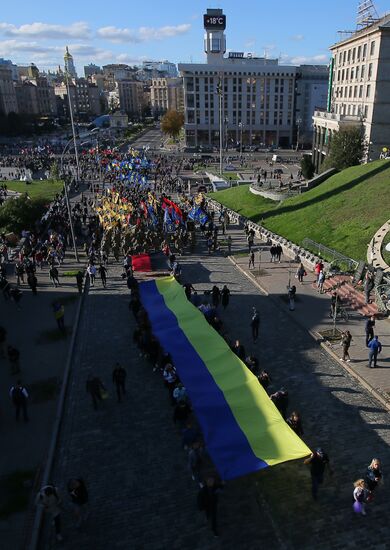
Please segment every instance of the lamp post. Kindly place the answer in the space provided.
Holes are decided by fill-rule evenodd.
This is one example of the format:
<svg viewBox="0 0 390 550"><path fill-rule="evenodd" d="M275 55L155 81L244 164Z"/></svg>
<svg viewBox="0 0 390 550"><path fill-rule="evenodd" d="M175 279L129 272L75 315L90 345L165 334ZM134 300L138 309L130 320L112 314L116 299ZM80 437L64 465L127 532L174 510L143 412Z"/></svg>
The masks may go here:
<svg viewBox="0 0 390 550"><path fill-rule="evenodd" d="M244 125L242 121L239 122L240 134L240 156L242 159L242 149L243 131L243 127Z"/></svg>
<svg viewBox="0 0 390 550"><path fill-rule="evenodd" d="M217 86L217 93L219 97L219 172L221 177L222 175L222 155L223 145L222 124L222 101L223 97L222 84L222 80L220 79Z"/></svg>
<svg viewBox="0 0 390 550"><path fill-rule="evenodd" d="M228 149L228 126L229 120L227 116L224 117L225 131L225 150L227 153Z"/></svg>
<svg viewBox="0 0 390 550"><path fill-rule="evenodd" d="M63 169L63 160L66 150L70 144L74 140L73 136L66 144L61 154L60 161L60 173L64 180L64 187L65 199L67 207L70 227L73 247L76 261L79 263L79 258L76 243L73 224L70 204L66 180L64 176ZM75 150L77 151L76 142L74 142L75 146Z"/></svg>
<svg viewBox="0 0 390 550"><path fill-rule="evenodd" d="M297 136L296 151L298 151L299 147L300 128L302 121L302 120L299 116L296 121L297 125Z"/></svg>
<svg viewBox="0 0 390 550"><path fill-rule="evenodd" d="M66 85L68 98L69 107L71 122L72 132L74 145L76 164L77 181L79 181L80 177L79 161L77 149L76 139L76 135L74 123L73 111L71 99L70 94L69 77L68 72L66 69L65 74Z"/></svg>
<svg viewBox="0 0 390 550"><path fill-rule="evenodd" d="M101 168L100 151L99 138L100 134L100 130L99 128L95 128L91 130L90 134L95 136L96 138L96 159L98 163L99 167L99 188L100 190L100 185L102 185L102 193L104 190L104 182L102 182L102 172ZM94 187L93 186L93 190L94 198L96 199L94 191Z"/></svg>

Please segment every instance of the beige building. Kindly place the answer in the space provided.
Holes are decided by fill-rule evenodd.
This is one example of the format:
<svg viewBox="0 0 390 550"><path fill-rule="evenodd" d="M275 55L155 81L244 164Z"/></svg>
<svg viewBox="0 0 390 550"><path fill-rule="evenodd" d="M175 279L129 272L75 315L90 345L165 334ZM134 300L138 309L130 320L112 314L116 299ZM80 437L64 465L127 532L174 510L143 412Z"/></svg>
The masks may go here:
<svg viewBox="0 0 390 550"><path fill-rule="evenodd" d="M162 113L170 110L174 110L180 112L184 112L184 91L182 78L154 78L152 81L152 85L150 89L152 110L157 113Z"/></svg>
<svg viewBox="0 0 390 550"><path fill-rule="evenodd" d="M99 91L97 86L89 82L83 78L78 79L70 79L69 84L69 90L73 112L74 115L79 116L93 116L101 114L101 109ZM69 108L69 103L66 82L61 82L54 87L55 95L60 97L62 101L64 111L68 114Z"/></svg>
<svg viewBox="0 0 390 550"><path fill-rule="evenodd" d="M390 15L386 15L377 21L358 31L332 46L331 77L330 97L328 104L328 112L315 111L313 118L314 131L313 146L313 160L317 170L327 154L333 133L346 126L362 126L367 146L366 160L379 158L382 149L390 145Z"/></svg>
<svg viewBox="0 0 390 550"><path fill-rule="evenodd" d="M0 65L0 113L7 115L12 112L18 113L18 108L16 92L13 80L12 68L7 65Z"/></svg>
<svg viewBox="0 0 390 550"><path fill-rule="evenodd" d="M131 116L138 118L142 116L142 113L145 106L144 89L144 85L141 81L127 80L117 80L116 85L120 110Z"/></svg>

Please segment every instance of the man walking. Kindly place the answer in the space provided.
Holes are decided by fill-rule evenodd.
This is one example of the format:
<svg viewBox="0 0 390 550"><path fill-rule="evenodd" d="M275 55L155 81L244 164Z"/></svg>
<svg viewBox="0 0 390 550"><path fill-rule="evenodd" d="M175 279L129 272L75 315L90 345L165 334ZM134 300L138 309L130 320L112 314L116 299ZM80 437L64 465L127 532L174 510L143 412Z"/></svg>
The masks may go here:
<svg viewBox="0 0 390 550"><path fill-rule="evenodd" d="M99 269L98 269L102 283L104 288L106 288L107 276L107 268L102 264L100 264Z"/></svg>
<svg viewBox="0 0 390 550"><path fill-rule="evenodd" d="M312 453L310 457L304 460L304 464L309 465L311 469L312 491L312 496L314 500L317 500L318 494L319 485L323 483L325 468L328 467L330 475L334 474L331 469L328 455L324 452L322 448L318 448Z"/></svg>
<svg viewBox="0 0 390 550"><path fill-rule="evenodd" d="M369 343L374 337L374 336L375 316L372 315L369 319L366 320L365 327L366 342L366 346L367 348Z"/></svg>
<svg viewBox="0 0 390 550"><path fill-rule="evenodd" d="M83 275L82 271L78 271L76 275L76 282L79 294L82 294L83 286Z"/></svg>
<svg viewBox="0 0 390 550"><path fill-rule="evenodd" d="M252 309L251 327L252 331L253 342L255 343L257 341L259 332L259 325L260 321L259 314L254 306Z"/></svg>
<svg viewBox="0 0 390 550"><path fill-rule="evenodd" d="M57 302L54 302L52 306L53 308L54 315L57 322L58 327L61 332L65 332L64 317L64 307L61 303Z"/></svg>
<svg viewBox="0 0 390 550"><path fill-rule="evenodd" d="M60 286L59 278L59 273L57 267L56 268L53 264L50 268L49 273L50 280L53 282L54 287Z"/></svg>
<svg viewBox="0 0 390 550"><path fill-rule="evenodd" d="M375 337L370 340L368 344L369 352L369 358L368 356L369 362L369 368L375 368L377 365L377 357L380 352L381 352L382 348L382 346L379 340L377 334ZM372 364L373 361L373 366Z"/></svg>
<svg viewBox="0 0 390 550"><path fill-rule="evenodd" d="M249 254L249 263L248 267L250 270L252 266L253 270L255 266L254 261L255 263L255 253L252 249L251 252Z"/></svg>
<svg viewBox="0 0 390 550"><path fill-rule="evenodd" d="M27 400L29 396L27 391L19 379L16 384L10 388L9 394L15 408L16 421L18 421L20 416L20 412L23 411L23 417L25 422L28 422L27 405Z"/></svg>
<svg viewBox="0 0 390 550"><path fill-rule="evenodd" d="M117 362L115 365L112 375L112 378L115 385L118 399L118 403L121 402L121 397L126 394L125 383L127 374L125 369Z"/></svg>
<svg viewBox="0 0 390 550"><path fill-rule="evenodd" d="M95 265L90 263L87 268L87 273L89 276L91 287L95 286L94 285L96 274L96 270L97 272Z"/></svg>
<svg viewBox="0 0 390 550"><path fill-rule="evenodd" d="M232 247L232 238L230 234L227 239L228 253L230 255L231 255Z"/></svg>

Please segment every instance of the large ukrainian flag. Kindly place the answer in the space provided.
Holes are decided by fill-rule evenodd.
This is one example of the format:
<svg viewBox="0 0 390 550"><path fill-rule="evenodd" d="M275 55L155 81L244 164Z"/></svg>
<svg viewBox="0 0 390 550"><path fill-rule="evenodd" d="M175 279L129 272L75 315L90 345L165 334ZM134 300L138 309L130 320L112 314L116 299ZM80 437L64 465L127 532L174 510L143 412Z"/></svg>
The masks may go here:
<svg viewBox="0 0 390 550"><path fill-rule="evenodd" d="M185 386L202 429L208 451L222 479L228 480L283 462L300 458L310 454L310 450L305 444L288 426L256 378L245 365L230 349L226 342L207 322L202 313L187 300L183 289L172 276L140 283L140 297L150 319L153 332L165 350L170 353L180 378Z"/></svg>

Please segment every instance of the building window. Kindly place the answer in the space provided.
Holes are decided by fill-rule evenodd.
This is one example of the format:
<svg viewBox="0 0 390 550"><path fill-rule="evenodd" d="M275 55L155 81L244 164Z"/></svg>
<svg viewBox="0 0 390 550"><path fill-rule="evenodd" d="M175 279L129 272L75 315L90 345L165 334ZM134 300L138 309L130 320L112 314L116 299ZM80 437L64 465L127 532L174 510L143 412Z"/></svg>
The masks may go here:
<svg viewBox="0 0 390 550"><path fill-rule="evenodd" d="M370 56L373 56L375 52L375 41L373 41L372 43L371 41L370 50Z"/></svg>
<svg viewBox="0 0 390 550"><path fill-rule="evenodd" d="M364 117L367 118L368 116L368 107L369 106L365 105L364 110Z"/></svg>
<svg viewBox="0 0 390 550"><path fill-rule="evenodd" d="M351 52L350 48L348 51L347 58L348 63L350 62Z"/></svg>
<svg viewBox="0 0 390 550"><path fill-rule="evenodd" d="M370 97L371 89L371 85L367 85L366 92L366 96L367 98Z"/></svg>
<svg viewBox="0 0 390 550"><path fill-rule="evenodd" d="M363 49L363 54L362 52L363 61L366 57L367 51L367 44L364 44Z"/></svg>
<svg viewBox="0 0 390 550"><path fill-rule="evenodd" d="M357 61L361 60L360 59L361 53L361 46L358 46L357 53Z"/></svg>
<svg viewBox="0 0 390 550"><path fill-rule="evenodd" d="M355 78L358 79L359 77L359 66L356 67L356 71Z"/></svg>
<svg viewBox="0 0 390 550"><path fill-rule="evenodd" d="M371 62L368 67L368 79L370 79L372 77L372 73L373 65Z"/></svg>
<svg viewBox="0 0 390 550"><path fill-rule="evenodd" d="M360 85L359 88L359 98L362 98L363 96L363 85Z"/></svg>
<svg viewBox="0 0 390 550"><path fill-rule="evenodd" d="M358 88L357 86L354 86L354 98L358 97L357 96Z"/></svg>
<svg viewBox="0 0 390 550"><path fill-rule="evenodd" d="M365 65L362 65L361 68L361 79L365 78L364 77L365 71Z"/></svg>
<svg viewBox="0 0 390 550"><path fill-rule="evenodd" d="M346 61L346 51L344 51L343 54L343 63L347 62Z"/></svg>

